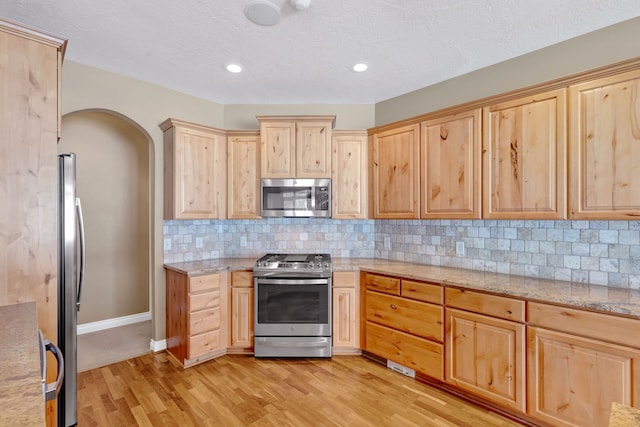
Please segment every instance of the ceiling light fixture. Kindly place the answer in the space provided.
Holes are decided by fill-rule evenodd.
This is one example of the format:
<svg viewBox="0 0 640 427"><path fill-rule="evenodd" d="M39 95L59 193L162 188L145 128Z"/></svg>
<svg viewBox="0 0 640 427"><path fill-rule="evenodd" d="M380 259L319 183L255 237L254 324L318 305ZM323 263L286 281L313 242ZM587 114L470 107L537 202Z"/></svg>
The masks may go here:
<svg viewBox="0 0 640 427"><path fill-rule="evenodd" d="M290 0L290 4L297 10L303 10L309 7L311 0Z"/></svg>
<svg viewBox="0 0 640 427"><path fill-rule="evenodd" d="M266 0L253 0L246 4L244 9L244 13L247 19L258 25L265 26L271 26L277 24L281 18L280 7Z"/></svg>
<svg viewBox="0 0 640 427"><path fill-rule="evenodd" d="M234 63L230 63L225 66L226 70L232 73L238 73L242 72L243 69L241 65Z"/></svg>
<svg viewBox="0 0 640 427"><path fill-rule="evenodd" d="M367 64L363 63L357 63L352 67L353 71L358 72L362 72L368 69L368 68Z"/></svg>

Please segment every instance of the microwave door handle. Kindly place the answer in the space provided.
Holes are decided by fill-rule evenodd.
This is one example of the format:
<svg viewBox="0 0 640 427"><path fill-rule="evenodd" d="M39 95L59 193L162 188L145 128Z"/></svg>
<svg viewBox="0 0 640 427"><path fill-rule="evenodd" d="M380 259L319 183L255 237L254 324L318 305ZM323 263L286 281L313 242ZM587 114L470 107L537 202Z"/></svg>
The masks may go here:
<svg viewBox="0 0 640 427"><path fill-rule="evenodd" d="M76 197L76 204L78 224L79 235L80 251L80 265L78 277L78 282L76 306L78 312L80 308L81 293L84 282L86 249L85 248L85 243L84 226L83 217L80 199Z"/></svg>
<svg viewBox="0 0 640 427"><path fill-rule="evenodd" d="M310 198L311 208L310 208L312 211L316 209L316 190L313 186L310 190Z"/></svg>

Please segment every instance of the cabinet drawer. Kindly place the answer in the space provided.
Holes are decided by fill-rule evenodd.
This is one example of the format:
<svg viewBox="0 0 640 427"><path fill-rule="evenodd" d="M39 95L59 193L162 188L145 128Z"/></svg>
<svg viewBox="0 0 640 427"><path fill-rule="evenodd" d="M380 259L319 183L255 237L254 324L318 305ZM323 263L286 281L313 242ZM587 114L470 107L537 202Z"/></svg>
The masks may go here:
<svg viewBox="0 0 640 427"><path fill-rule="evenodd" d="M209 274L211 275L192 276L189 280L190 287L189 291L193 293L196 292L210 291L219 290L220 288L221 274Z"/></svg>
<svg viewBox="0 0 640 427"><path fill-rule="evenodd" d="M444 380L444 368L443 345L423 339L398 331L369 322L366 322L366 350L374 354L401 364L421 373L442 381Z"/></svg>
<svg viewBox="0 0 640 427"><path fill-rule="evenodd" d="M419 282L403 279L401 283L401 296L417 300L438 304L443 304L443 289L441 285Z"/></svg>
<svg viewBox="0 0 640 427"><path fill-rule="evenodd" d="M365 285L367 289L376 291L395 295L399 295L400 291L400 279L391 277L377 275L375 274L366 273L365 278Z"/></svg>
<svg viewBox="0 0 640 427"><path fill-rule="evenodd" d="M189 346L188 359L192 359L203 355L204 354L218 350L220 347L220 330L215 330L213 331L190 337L189 340Z"/></svg>
<svg viewBox="0 0 640 427"><path fill-rule="evenodd" d="M520 322L524 322L525 318L525 302L523 301L514 299L455 288L445 288L445 306L452 307L500 318Z"/></svg>
<svg viewBox="0 0 640 427"><path fill-rule="evenodd" d="M219 307L220 301L220 293L217 291L213 292L209 292L192 295L189 296L189 309L191 313L202 309Z"/></svg>
<svg viewBox="0 0 640 427"><path fill-rule="evenodd" d="M333 272L333 279L332 286L335 288L355 288L356 283L358 279L356 272Z"/></svg>
<svg viewBox="0 0 640 427"><path fill-rule="evenodd" d="M443 307L398 297L378 294L378 293L366 291L366 320L387 326L398 330L425 338L442 342L443 340Z"/></svg>
<svg viewBox="0 0 640 427"><path fill-rule="evenodd" d="M190 314L189 319L190 324L189 335L193 336L205 332L219 329L220 325L220 312L219 308L213 308L211 309L203 310Z"/></svg>
<svg viewBox="0 0 640 427"><path fill-rule="evenodd" d="M554 330L558 330L578 335L634 347L640 348L640 334L634 332L640 330L640 320L570 308L539 303L528 302L528 323Z"/></svg>
<svg viewBox="0 0 640 427"><path fill-rule="evenodd" d="M253 287L253 276L252 271L232 271L231 274L231 287Z"/></svg>

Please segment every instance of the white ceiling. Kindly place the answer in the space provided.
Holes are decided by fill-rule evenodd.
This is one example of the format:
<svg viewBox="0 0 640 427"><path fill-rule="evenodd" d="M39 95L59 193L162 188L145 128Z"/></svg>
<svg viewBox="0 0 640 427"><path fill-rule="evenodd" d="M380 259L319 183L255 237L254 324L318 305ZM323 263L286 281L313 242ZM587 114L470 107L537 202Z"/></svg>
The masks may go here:
<svg viewBox="0 0 640 427"><path fill-rule="evenodd" d="M635 17L640 16L640 0L312 0L309 8L298 12L285 0L270 0L281 7L282 19L276 26L264 27L249 22L242 13L247 0L0 0L0 16L69 39L66 59L143 80L223 104L372 104ZM230 61L240 62L247 71L231 75L223 66ZM367 63L370 69L363 73L354 73L350 66L359 61Z"/></svg>

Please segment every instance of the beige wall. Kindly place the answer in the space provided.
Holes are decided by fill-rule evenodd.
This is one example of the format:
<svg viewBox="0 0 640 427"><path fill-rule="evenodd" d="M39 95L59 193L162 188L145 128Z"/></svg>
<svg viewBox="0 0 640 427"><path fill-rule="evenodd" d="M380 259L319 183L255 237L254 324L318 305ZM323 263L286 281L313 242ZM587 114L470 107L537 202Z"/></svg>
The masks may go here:
<svg viewBox="0 0 640 427"><path fill-rule="evenodd" d="M82 202L86 241L86 259L85 282L78 319L79 324L111 319L117 317L149 312L149 189L149 158L150 146L147 136L129 122L118 116L102 112L92 112L82 111L63 116L62 129L65 136L58 145L58 153L75 152L77 157L77 192Z"/></svg>
<svg viewBox="0 0 640 427"><path fill-rule="evenodd" d="M522 56L421 89L376 104L375 118L376 126L424 114L429 112L544 82L632 58L640 57L640 18L636 18Z"/></svg>

